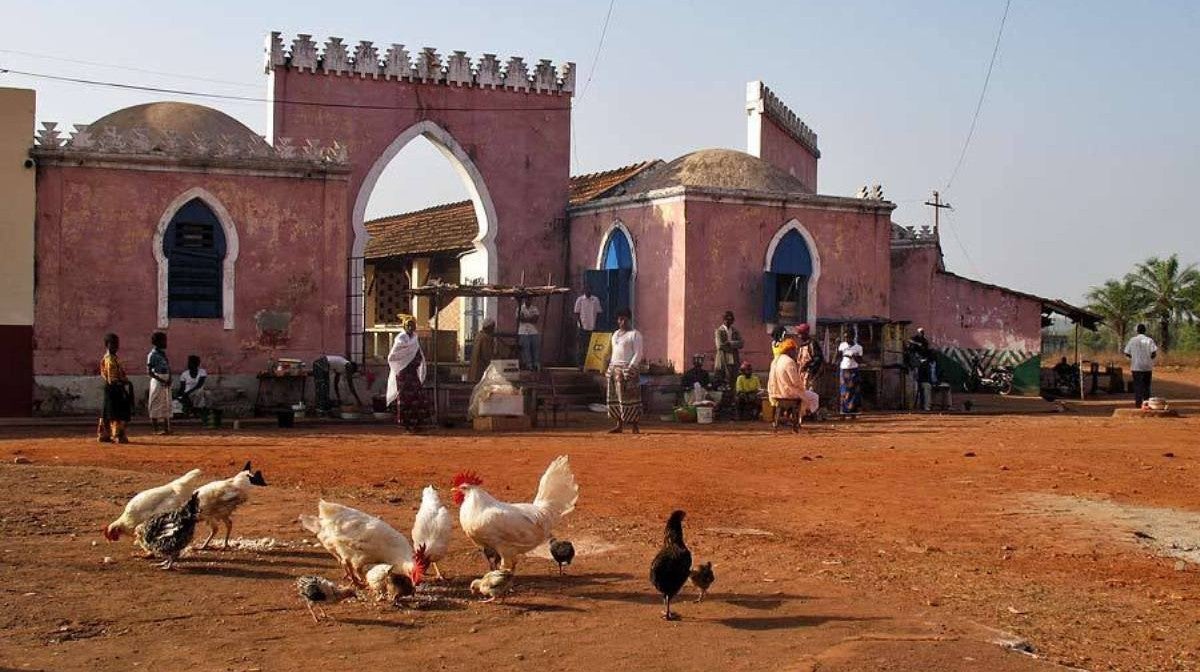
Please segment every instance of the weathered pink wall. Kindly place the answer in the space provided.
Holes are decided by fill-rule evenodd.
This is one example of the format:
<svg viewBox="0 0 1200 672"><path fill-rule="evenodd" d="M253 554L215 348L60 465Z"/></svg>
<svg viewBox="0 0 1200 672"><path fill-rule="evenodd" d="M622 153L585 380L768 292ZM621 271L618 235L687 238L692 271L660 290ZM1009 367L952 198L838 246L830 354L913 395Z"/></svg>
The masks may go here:
<svg viewBox="0 0 1200 672"><path fill-rule="evenodd" d="M893 319L913 321L912 328L925 327L927 335L937 348L948 347L1040 352L1041 330L1041 302L1032 298L938 271L938 250L934 245L893 250Z"/></svg>
<svg viewBox="0 0 1200 672"><path fill-rule="evenodd" d="M810 193L817 193L817 185L818 158L807 148L778 126L769 116L764 114L761 118L761 158L799 179L807 188Z"/></svg>
<svg viewBox="0 0 1200 672"><path fill-rule="evenodd" d="M324 353L343 352L346 339L346 180L195 172L162 172L91 167L44 165L38 167L35 373L39 375L84 375L95 372L103 350L102 337L109 330L121 336L124 358L131 373L143 373L150 334L157 329L157 265L152 247L155 231L169 204L186 191L199 186L215 196L230 214L237 231L240 249L235 268L235 329L225 331L222 319L170 319L168 352L174 369L182 369L188 354L200 354L209 373L252 373L262 369L271 351L256 345L255 311L276 305L292 276L309 273L317 289L292 318L290 342L274 355L312 359Z"/></svg>
<svg viewBox="0 0 1200 672"><path fill-rule="evenodd" d="M675 200L617 210L593 211L572 216L570 224L570 263L573 287L580 287L584 271L595 269L598 256L608 233L615 222L620 221L632 236L637 265L633 291L635 324L643 334L646 356L653 360L672 359L678 367L683 360L685 329L684 317L688 298L685 288L685 271L686 243L682 200Z"/></svg>
<svg viewBox="0 0 1200 672"><path fill-rule="evenodd" d="M813 206L723 203L692 200L687 201L689 290L687 335L685 345L686 352L713 352L714 332L725 310L732 310L746 345L743 355L761 370L770 362L768 326L762 322L763 275L768 246L779 229L795 218L814 238L822 266L817 286L817 318L859 318L889 315L890 261L888 251L890 227L888 214Z"/></svg>
<svg viewBox="0 0 1200 672"><path fill-rule="evenodd" d="M569 178L570 144L570 95L538 93L312 73L277 67L274 71L273 138L337 140L348 147L352 170L346 198L349 213L371 168L399 135L420 121L431 121L448 133L465 150L480 173L495 206L499 283L516 284L524 273L527 283L543 283L549 276L561 282L565 269L563 242ZM559 302L552 302L553 313L542 318L555 332L545 334L543 359L557 356ZM514 312L501 304L498 316L501 331L515 330ZM281 101L323 103L328 105L287 104ZM353 241L353 232L345 226L348 243Z"/></svg>
<svg viewBox="0 0 1200 672"><path fill-rule="evenodd" d="M638 268L635 286L637 322L644 335L647 355L650 359L669 359L685 367L693 353L713 354L713 333L725 310L733 310L746 344L744 355L762 369L769 361L769 333L762 319L762 280L767 248L778 230L794 218L803 224L816 241L822 265L817 294L817 316L827 318L885 316L889 314L890 261L888 255L889 219L886 213L792 205L716 202L692 198L573 215L571 219L571 262L573 278L581 277L582 270L594 268L602 238L618 218L633 235Z"/></svg>

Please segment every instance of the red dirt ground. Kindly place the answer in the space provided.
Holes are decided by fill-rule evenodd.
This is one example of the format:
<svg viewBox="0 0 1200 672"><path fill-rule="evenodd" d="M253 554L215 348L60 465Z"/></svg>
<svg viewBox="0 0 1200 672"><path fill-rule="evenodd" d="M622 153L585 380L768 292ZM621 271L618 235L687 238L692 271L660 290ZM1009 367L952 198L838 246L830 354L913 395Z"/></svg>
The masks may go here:
<svg viewBox="0 0 1200 672"><path fill-rule="evenodd" d="M0 428L0 627L0 668L43 670L189 669L220 670L518 669L927 670L1191 670L1200 669L1200 574L1195 566L1158 555L1120 523L1079 518L1036 502L1089 500L1157 507L1166 515L1200 512L1197 403L1181 404L1189 417L1171 420L1111 419L1111 404L1090 401L1053 414L1044 401L981 398L973 414L867 416L855 422L812 424L798 437L772 434L759 424L692 426L650 424L643 435L613 441L592 418L565 429L493 437L451 430L411 438L388 426L204 431L190 427L167 439L135 433L130 446L98 446L79 428ZM407 611L353 600L327 609L338 622L314 626L290 583L304 572L338 577L332 561L293 521L321 496L382 515L406 531L426 483L438 484L446 500L450 475L465 467L479 471L492 494L514 501L529 500L548 461L568 453L582 488L579 505L559 530L582 551L564 578L555 575L551 561L532 556L521 565L515 594L502 605L471 601L465 585L485 567L459 531L443 569L452 580L428 593L436 598ZM128 543L106 544L98 532L136 491L198 466L217 479L230 474L249 458L269 481L239 513L234 537L278 539L276 549L195 552L170 573L131 556ZM690 586L678 606L684 621L664 623L646 574L668 512L687 509L687 539L697 560L713 560L718 579L707 601L694 605ZM1181 372L1160 375L1160 390L1194 398L1199 375ZM995 644L1005 638L1031 645L1036 658ZM989 411L1019 409L1024 415L993 415Z"/></svg>

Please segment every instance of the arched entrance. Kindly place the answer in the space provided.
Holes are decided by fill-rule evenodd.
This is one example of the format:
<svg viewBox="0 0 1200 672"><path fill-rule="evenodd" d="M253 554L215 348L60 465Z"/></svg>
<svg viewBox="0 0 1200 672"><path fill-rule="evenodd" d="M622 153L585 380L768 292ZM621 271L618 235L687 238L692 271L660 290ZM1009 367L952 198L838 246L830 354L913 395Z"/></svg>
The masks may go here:
<svg viewBox="0 0 1200 672"><path fill-rule="evenodd" d="M763 322L767 325L768 331L777 325L790 326L806 323L815 326L817 314L817 291L820 274L820 260L815 241L806 229L796 220L791 220L776 233L768 247L764 266L763 289Z"/></svg>
<svg viewBox="0 0 1200 672"><path fill-rule="evenodd" d="M564 240L560 235L568 199L571 100L575 80L573 63L557 68L547 60L530 67L520 56L502 60L488 53L474 60L461 51L445 57L429 47L413 54L397 43L382 51L366 40L350 48L341 38L330 38L320 45L308 35L298 35L287 48L278 32L267 40L267 68L271 98L269 128L274 145L303 153L312 141L338 142L345 151L351 169L345 214L348 226L346 236L338 242L349 261L344 277L347 300L344 316L329 306L328 319L344 319L347 326L347 348L354 356L362 352L363 308L362 256L366 243L364 222L367 198L386 165L413 138L423 135L452 162L470 192L480 229L475 251L462 260L461 276L514 285L522 279L563 281ZM516 331L512 312L492 306L484 310L498 319L500 331ZM557 316L544 316L546 325L558 325ZM558 338L547 333L546 343L557 344Z"/></svg>
<svg viewBox="0 0 1200 672"><path fill-rule="evenodd" d="M462 181L473 206L478 227L473 251L459 258L459 282L465 284L483 284L497 282L498 255L495 244L497 225L496 209L482 175L462 146L446 131L433 122L426 120L413 125L399 134L377 158L359 187L352 215L354 235L350 274L352 286L350 307L351 355L362 356L354 347L366 341L354 335L366 332L365 322L367 293L365 284L364 253L369 237L365 224L367 205L380 177L391 162L416 138L422 137L431 143L449 162ZM462 302L463 315L460 323L463 327L460 340L476 331L484 319L497 316L496 299Z"/></svg>
<svg viewBox="0 0 1200 672"><path fill-rule="evenodd" d="M622 308L634 309L634 281L637 271L636 254L632 236L622 222L616 221L603 240L598 253L595 270L585 271L585 279L591 292L599 298L604 311L597 320L597 329L601 331L611 331L615 329L615 312Z"/></svg>

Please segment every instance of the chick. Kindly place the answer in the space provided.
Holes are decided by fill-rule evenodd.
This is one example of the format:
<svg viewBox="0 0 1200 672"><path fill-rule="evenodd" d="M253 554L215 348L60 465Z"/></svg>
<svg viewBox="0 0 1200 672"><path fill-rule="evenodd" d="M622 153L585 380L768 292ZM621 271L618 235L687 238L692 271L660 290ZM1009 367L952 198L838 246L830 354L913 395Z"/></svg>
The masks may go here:
<svg viewBox="0 0 1200 672"><path fill-rule="evenodd" d="M558 540L552 537L549 541L549 550L552 557L558 565L560 576L564 573L564 566L569 566L572 562L575 555L575 550L573 545L570 541L564 540Z"/></svg>
<svg viewBox="0 0 1200 672"><path fill-rule="evenodd" d="M511 590L514 576L512 570L502 569L490 571L479 579L472 581L470 588L472 594L484 595L488 597L484 602L490 602L502 598Z"/></svg>
<svg viewBox="0 0 1200 672"><path fill-rule="evenodd" d="M696 601L697 603L703 600L707 593L709 588L715 581L715 575L713 571L711 562L707 562L692 570L689 577L691 582L700 590L700 594Z"/></svg>
<svg viewBox="0 0 1200 672"><path fill-rule="evenodd" d="M415 587L411 579L408 575L392 573L393 565L387 564L378 564L371 567L366 574L367 585L377 601L395 601L403 597L409 597L415 594Z"/></svg>
<svg viewBox="0 0 1200 672"><path fill-rule="evenodd" d="M314 603L337 602L356 595L353 586L339 586L327 579L317 576L307 575L298 578L295 584L298 593L305 602L314 622L321 622L313 608ZM321 617L326 617L324 610L318 605Z"/></svg>

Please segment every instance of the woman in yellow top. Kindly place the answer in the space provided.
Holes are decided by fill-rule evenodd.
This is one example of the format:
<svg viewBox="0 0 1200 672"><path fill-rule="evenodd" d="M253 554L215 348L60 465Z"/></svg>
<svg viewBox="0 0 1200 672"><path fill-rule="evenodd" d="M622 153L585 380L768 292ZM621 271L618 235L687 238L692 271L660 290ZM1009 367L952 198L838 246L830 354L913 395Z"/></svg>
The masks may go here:
<svg viewBox="0 0 1200 672"><path fill-rule="evenodd" d="M132 415L133 388L117 355L119 348L119 339L116 334L110 333L104 336L105 353L100 366L100 374L104 383L102 414L97 427L98 441L104 443L118 442L124 444L129 442L126 432L126 426Z"/></svg>
<svg viewBox="0 0 1200 672"><path fill-rule="evenodd" d="M753 368L749 362L742 362L739 375L736 380L735 387L737 416L739 420L753 420L759 418L761 410L760 379L753 373Z"/></svg>

